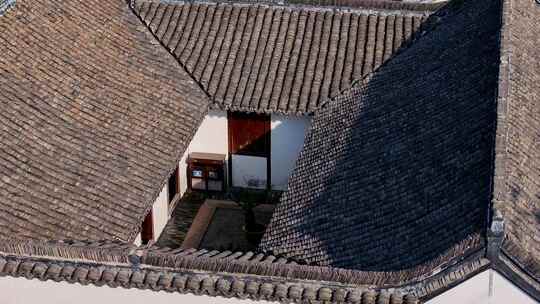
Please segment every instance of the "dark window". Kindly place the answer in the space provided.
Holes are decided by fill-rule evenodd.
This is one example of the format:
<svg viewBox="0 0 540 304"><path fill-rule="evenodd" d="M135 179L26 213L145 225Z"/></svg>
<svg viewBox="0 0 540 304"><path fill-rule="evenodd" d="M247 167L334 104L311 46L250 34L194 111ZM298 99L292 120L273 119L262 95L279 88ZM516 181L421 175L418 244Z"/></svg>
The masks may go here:
<svg viewBox="0 0 540 304"><path fill-rule="evenodd" d="M179 168L177 165L177 167L173 173L169 178L168 184L169 196L169 204L171 204L176 195L179 193Z"/></svg>
<svg viewBox="0 0 540 304"><path fill-rule="evenodd" d="M234 154L257 156L269 156L270 148L270 117L266 115L247 113L230 112L228 120L229 130L229 134L230 152Z"/></svg>
<svg viewBox="0 0 540 304"><path fill-rule="evenodd" d="M141 235L141 242L143 245L148 244L152 239L153 241L153 222L152 209L148 214L143 222L142 226Z"/></svg>

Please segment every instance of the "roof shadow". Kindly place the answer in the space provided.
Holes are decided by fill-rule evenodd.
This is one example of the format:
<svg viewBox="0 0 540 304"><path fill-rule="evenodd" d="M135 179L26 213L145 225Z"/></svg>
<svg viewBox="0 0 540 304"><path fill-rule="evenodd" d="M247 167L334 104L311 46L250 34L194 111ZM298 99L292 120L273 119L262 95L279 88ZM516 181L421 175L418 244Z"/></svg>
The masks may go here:
<svg viewBox="0 0 540 304"><path fill-rule="evenodd" d="M439 264L451 258L481 247L489 203L496 113L496 94L499 56L498 37L500 26L500 4L496 1L468 1L442 10L430 18L430 32L382 67L367 81L331 102L315 118L288 189L276 211L261 245L261 249L305 260L314 264L370 271L401 271L431 262Z"/></svg>

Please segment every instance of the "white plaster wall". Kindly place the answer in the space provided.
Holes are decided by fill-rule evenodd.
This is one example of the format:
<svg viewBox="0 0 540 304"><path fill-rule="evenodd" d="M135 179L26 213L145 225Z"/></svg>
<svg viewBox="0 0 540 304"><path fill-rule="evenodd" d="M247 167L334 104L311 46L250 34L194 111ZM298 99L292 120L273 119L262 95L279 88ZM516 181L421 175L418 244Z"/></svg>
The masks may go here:
<svg viewBox="0 0 540 304"><path fill-rule="evenodd" d="M504 277L495 271L492 270L493 278L493 294L490 300L492 304L505 304L509 303L524 304L534 304L538 302L524 292Z"/></svg>
<svg viewBox="0 0 540 304"><path fill-rule="evenodd" d="M285 190L291 173L294 168L296 161L304 143L306 132L311 124L311 118L307 116L295 116L271 115L271 180L272 188L278 190Z"/></svg>
<svg viewBox="0 0 540 304"><path fill-rule="evenodd" d="M492 304L535 304L537 302L508 280L494 270L488 270L481 273L440 295L427 302L427 304L477 304L481 303Z"/></svg>
<svg viewBox="0 0 540 304"><path fill-rule="evenodd" d="M228 154L228 132L227 113L224 111L209 111L209 112L201 124L188 148L192 152L200 152L213 153Z"/></svg>
<svg viewBox="0 0 540 304"><path fill-rule="evenodd" d="M224 111L218 111L212 110L207 114L193 138L185 153L180 161L180 193L183 194L187 188L187 166L186 161L189 154L193 152L216 153L228 155L228 132L227 113Z"/></svg>
<svg viewBox="0 0 540 304"><path fill-rule="evenodd" d="M267 171L267 159L264 157L260 157L232 154L232 185L236 187L252 188L261 189L266 189ZM248 180L258 180L259 182L258 186L252 186L248 185Z"/></svg>
<svg viewBox="0 0 540 304"><path fill-rule="evenodd" d="M311 123L311 118L306 116L301 117L280 115L271 115L271 168L272 188L279 190L285 190L288 180L304 142L306 132ZM189 153L198 152L228 154L228 132L227 113L223 111L217 111L213 110L208 113L180 161L180 193L183 194L187 188L187 166L186 161ZM257 157L235 155L232 159L233 186L246 187L245 178L258 178L266 181L266 161Z"/></svg>
<svg viewBox="0 0 540 304"><path fill-rule="evenodd" d="M163 291L157 292L146 290L103 287L99 287L91 285L85 286L78 284L70 284L65 282L41 281L36 279L30 280L23 278L0 277L0 304L26 304L30 303L51 304L70 304L74 303L83 304L108 303L153 304L171 304L176 303L203 304L267 304L272 302L263 301L239 300L241 299L202 296L198 296L190 294L168 293Z"/></svg>
<svg viewBox="0 0 540 304"><path fill-rule="evenodd" d="M168 183L166 183L162 189L158 197L154 203L152 209L153 220L154 240L157 240L162 232L169 218L168 205Z"/></svg>
<svg viewBox="0 0 540 304"><path fill-rule="evenodd" d="M142 243L142 237L140 232L136 237L134 241L134 243L136 246L140 246Z"/></svg>
<svg viewBox="0 0 540 304"><path fill-rule="evenodd" d="M166 183L162 189L158 197L154 202L152 208L154 240L157 240L162 232L167 223L169 218L168 205L168 184ZM139 247L142 243L142 239L140 231L133 243Z"/></svg>
<svg viewBox="0 0 540 304"><path fill-rule="evenodd" d="M181 196L186 192L188 186L187 181L187 163L186 163L189 153L189 148L183 155L179 163L179 173L180 177L179 186L179 192Z"/></svg>

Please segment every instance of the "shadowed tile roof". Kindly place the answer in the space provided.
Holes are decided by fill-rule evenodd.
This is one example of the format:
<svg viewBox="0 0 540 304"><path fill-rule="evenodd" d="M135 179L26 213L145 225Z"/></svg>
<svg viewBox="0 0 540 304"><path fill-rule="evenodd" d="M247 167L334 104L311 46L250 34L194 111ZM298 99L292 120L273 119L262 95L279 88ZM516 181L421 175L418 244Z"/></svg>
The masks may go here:
<svg viewBox="0 0 540 304"><path fill-rule="evenodd" d="M526 0L487 1L454 1L428 19L425 33L408 48L363 80L361 84L342 94L317 113L289 185L262 241L261 249L318 264L365 270L394 271L413 265L434 267L433 259L443 254L448 258L466 256L468 250L483 248L487 243L486 256L493 262L492 266L536 299L540 299L540 161L540 78L539 53L540 36L534 24L540 19L540 6Z"/></svg>
<svg viewBox="0 0 540 304"><path fill-rule="evenodd" d="M53 0L29 1L17 1L16 7L0 18L0 50L0 199L0 234L41 239L59 238L132 240L140 228L140 224L180 155L189 142L207 108L207 98L197 85L178 65L174 58L155 41L124 1L57 1Z"/></svg>
<svg viewBox="0 0 540 304"><path fill-rule="evenodd" d="M325 99L338 95L340 91L350 88L352 82L370 73L391 57L413 34L435 6L422 6L420 11L379 9L367 7L355 10L326 9L311 7L281 6L257 4L205 3L136 0L133 8L156 37L178 60L208 94L213 101L215 107L234 110L274 113L301 114L312 113Z"/></svg>
<svg viewBox="0 0 540 304"><path fill-rule="evenodd" d="M261 249L322 265L372 271L396 271L420 265L431 265L433 260L450 251L448 259L462 256L468 251L482 248L491 188L492 154L499 52L500 6L498 2L485 0L453 4L431 16L428 22L430 27L425 34L358 85L339 96L316 114L287 190L275 212L261 244Z"/></svg>

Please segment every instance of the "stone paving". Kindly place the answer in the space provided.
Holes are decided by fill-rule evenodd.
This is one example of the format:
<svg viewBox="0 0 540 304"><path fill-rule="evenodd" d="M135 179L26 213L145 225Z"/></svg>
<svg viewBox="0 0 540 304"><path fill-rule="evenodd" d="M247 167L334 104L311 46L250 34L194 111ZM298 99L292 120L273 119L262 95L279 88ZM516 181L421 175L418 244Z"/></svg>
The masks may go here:
<svg viewBox="0 0 540 304"><path fill-rule="evenodd" d="M178 248L181 246L200 207L204 202L206 198L203 194L192 192L186 192L186 193L177 204L173 213L156 244L156 245L161 247Z"/></svg>
<svg viewBox="0 0 540 304"><path fill-rule="evenodd" d="M155 244L160 247L177 248L181 247L196 216L200 208L208 198L217 199L224 199L224 195L211 195L195 192L186 192L177 204L171 216L162 233ZM240 247L235 249L251 250L252 248L248 246L240 239L239 243L236 241L220 240L216 239L217 231L222 230L224 226L231 230L223 235L239 235L238 229L243 223L243 216L241 212L237 214L233 212L230 219L234 222L239 222L235 225L218 225L218 223L224 224L221 217L215 219L214 223L209 228L210 232L203 242L207 246L219 248L232 247ZM262 224L266 225L269 221L272 213L256 211L256 219ZM268 199L261 200L268 203L276 204L279 198L279 192L278 195L274 194Z"/></svg>
<svg viewBox="0 0 540 304"><path fill-rule="evenodd" d="M243 229L244 222L244 214L241 209L231 208L217 208L207 229L201 243L200 247L205 249L212 250L224 251L228 250L233 252L238 251L245 252L257 250L258 243L253 243L248 240ZM267 226L271 218L273 210L256 210L254 211L257 223Z"/></svg>

